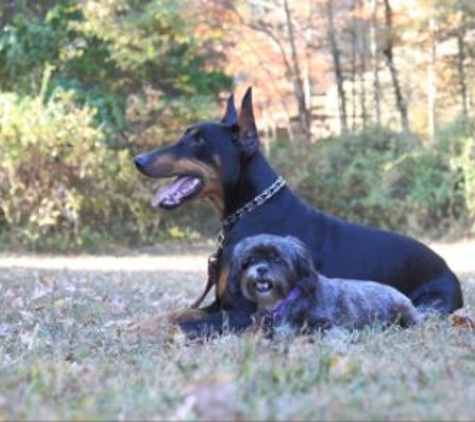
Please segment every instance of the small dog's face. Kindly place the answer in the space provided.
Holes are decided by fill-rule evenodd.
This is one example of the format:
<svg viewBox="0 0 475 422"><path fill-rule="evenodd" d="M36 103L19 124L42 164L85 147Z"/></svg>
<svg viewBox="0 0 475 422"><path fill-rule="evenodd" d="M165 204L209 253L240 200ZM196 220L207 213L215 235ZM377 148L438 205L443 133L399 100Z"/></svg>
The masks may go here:
<svg viewBox="0 0 475 422"><path fill-rule="evenodd" d="M297 238L269 235L256 235L243 240L235 247L231 267L231 282L239 283L242 293L246 298L258 304L259 308L267 310L273 310L286 298L299 279L309 275L313 270L312 260L303 244Z"/></svg>

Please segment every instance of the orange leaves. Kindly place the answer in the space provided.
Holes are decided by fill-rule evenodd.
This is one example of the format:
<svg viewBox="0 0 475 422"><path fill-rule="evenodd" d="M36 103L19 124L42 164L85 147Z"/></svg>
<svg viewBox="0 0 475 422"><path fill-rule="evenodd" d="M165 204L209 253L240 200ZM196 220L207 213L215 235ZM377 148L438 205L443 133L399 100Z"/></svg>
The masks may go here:
<svg viewBox="0 0 475 422"><path fill-rule="evenodd" d="M455 328L475 330L475 317L473 313L469 309L465 308L461 308L456 311L450 316L450 320L452 324Z"/></svg>

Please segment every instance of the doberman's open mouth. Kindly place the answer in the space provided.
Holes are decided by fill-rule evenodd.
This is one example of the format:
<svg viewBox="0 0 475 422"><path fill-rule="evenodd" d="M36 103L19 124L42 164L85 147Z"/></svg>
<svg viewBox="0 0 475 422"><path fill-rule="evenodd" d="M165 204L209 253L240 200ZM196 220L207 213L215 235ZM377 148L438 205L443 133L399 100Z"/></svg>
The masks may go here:
<svg viewBox="0 0 475 422"><path fill-rule="evenodd" d="M203 189L203 182L199 177L186 175L182 175L177 177L173 182L166 185L159 189L152 200L152 207L160 207L166 209L172 209L181 205L184 201L197 195Z"/></svg>

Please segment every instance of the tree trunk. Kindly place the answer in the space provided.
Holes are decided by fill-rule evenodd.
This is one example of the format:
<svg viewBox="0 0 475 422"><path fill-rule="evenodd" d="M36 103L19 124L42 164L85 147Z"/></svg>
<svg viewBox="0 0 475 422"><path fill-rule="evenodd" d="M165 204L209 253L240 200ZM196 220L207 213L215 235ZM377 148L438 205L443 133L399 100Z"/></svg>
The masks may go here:
<svg viewBox="0 0 475 422"><path fill-rule="evenodd" d="M375 121L377 126L381 126L381 88L379 74L379 62L378 58L379 52L378 44L377 27L377 12L378 0L371 0L372 4L372 9L371 24L370 35L371 51L373 71L373 91L374 113Z"/></svg>
<svg viewBox="0 0 475 422"><path fill-rule="evenodd" d="M288 0L283 0L284 9L291 53L291 57L294 77L293 78L295 92L298 106L299 120L306 139L308 142L310 139L311 117L309 104L307 104L303 79L296 47L294 30Z"/></svg>
<svg viewBox="0 0 475 422"><path fill-rule="evenodd" d="M351 129L354 133L357 129L357 88L356 84L357 76L357 52L358 48L357 29L356 6L356 0L353 0L351 6L351 25L349 29L351 41L350 45L351 47L351 54L350 56L351 70L350 74L351 76Z"/></svg>
<svg viewBox="0 0 475 422"><path fill-rule="evenodd" d="M401 117L401 124L404 132L409 133L410 131L408 116L407 105L403 95L399 79L399 74L394 62L393 47L393 25L392 21L393 15L392 9L389 0L384 0L385 10L385 23L386 27L385 46L383 52L388 67L390 72L393 87L396 100L396 105Z"/></svg>
<svg viewBox="0 0 475 422"><path fill-rule="evenodd" d="M340 57L340 51L339 51L336 39L336 30L334 20L334 9L333 0L327 0L328 35L333 62L338 94L339 114L340 118L341 132L346 135L348 131L347 117L346 96L344 88L344 80Z"/></svg>
<svg viewBox="0 0 475 422"><path fill-rule="evenodd" d="M366 74L367 68L366 63L366 59L368 55L368 47L366 33L366 25L367 21L360 18L357 20L356 33L356 37L359 42L357 45L358 49L359 69L359 101L361 109L360 118L362 127L366 128L368 120L366 98L367 97L366 90ZM363 10L363 5L361 0L356 0L356 4L359 11Z"/></svg>
<svg viewBox="0 0 475 422"><path fill-rule="evenodd" d="M436 64L437 60L436 41L435 33L436 31L436 24L434 19L430 17L429 24L429 30L430 54L427 69L427 102L428 124L428 130L429 138L432 143L436 143L436 108L437 86L437 81Z"/></svg>
<svg viewBox="0 0 475 422"><path fill-rule="evenodd" d="M291 117L284 96L280 96L288 117L289 123L288 127L290 138L298 142L305 138L306 142L310 140L311 117L309 95L311 89L310 84L310 74L303 76L300 67L299 56L297 50L295 33L293 19L288 0L276 0L270 3L278 7L280 12L282 7L282 14L279 13L279 21L275 25L262 19L246 19L235 6L233 2L226 2L226 6L239 20L244 25L254 31L264 34L269 40L273 47L277 47L284 64L286 72L289 74L293 85L293 96L297 104L298 110L298 127L295 132L290 123ZM261 64L265 69L268 63ZM270 78L269 83L274 82Z"/></svg>
<svg viewBox="0 0 475 422"><path fill-rule="evenodd" d="M353 3L352 17L351 40L351 128L354 133L357 127L357 89L356 85L357 73L357 44L356 23L356 19L354 15L355 11L354 10L355 4Z"/></svg>
<svg viewBox="0 0 475 422"><path fill-rule="evenodd" d="M458 28L456 37L457 39L457 64L458 78L459 82L463 116L466 117L469 115L470 109L470 97L468 88L467 83L467 78L465 69L466 49L465 41L466 27L466 21L465 14L462 14L461 24L460 28Z"/></svg>

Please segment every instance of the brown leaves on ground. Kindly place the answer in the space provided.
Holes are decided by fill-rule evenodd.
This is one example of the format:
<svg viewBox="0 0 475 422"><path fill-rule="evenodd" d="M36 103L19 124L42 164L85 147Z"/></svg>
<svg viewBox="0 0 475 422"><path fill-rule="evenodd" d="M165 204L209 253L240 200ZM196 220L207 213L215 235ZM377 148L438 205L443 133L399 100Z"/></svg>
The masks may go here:
<svg viewBox="0 0 475 422"><path fill-rule="evenodd" d="M457 328L461 328L466 329L475 330L475 317L473 313L469 309L465 308L460 308L453 313L450 317L450 320L453 326Z"/></svg>

